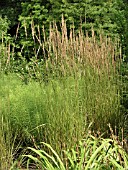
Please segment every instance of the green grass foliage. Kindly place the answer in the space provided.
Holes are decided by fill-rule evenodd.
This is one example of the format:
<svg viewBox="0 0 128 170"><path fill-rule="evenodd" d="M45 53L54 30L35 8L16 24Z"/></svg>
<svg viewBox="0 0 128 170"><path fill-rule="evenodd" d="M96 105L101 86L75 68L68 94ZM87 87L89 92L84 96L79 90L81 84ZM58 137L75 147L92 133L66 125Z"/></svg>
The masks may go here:
<svg viewBox="0 0 128 170"><path fill-rule="evenodd" d="M95 137L90 134L86 136L86 139L80 141L75 147L70 149L67 151L64 150L64 159L63 161L60 157L50 145L43 142L43 146L44 145L50 150L51 150L52 154L50 155L42 149L38 149L29 147L28 148L32 153L28 155L24 155L24 156L29 158L28 159L27 169L29 169L31 164L31 159L34 163L35 161L36 168L43 170L45 169L50 170L68 170L66 169L75 170L104 170L112 170L110 169L117 170L124 170L128 168L128 156L121 146L120 146L118 141L115 139L104 139L100 137ZM35 153L36 155L33 154Z"/></svg>
<svg viewBox="0 0 128 170"><path fill-rule="evenodd" d="M105 132L108 128L109 123L114 126L118 123L120 123L120 119L119 115L120 113L118 109L119 105L118 93L118 88L114 82L108 81L108 79L104 77L99 82L99 78L95 75L94 79L94 72L88 72L85 78L77 76L77 78L69 77L58 79L54 79L46 83L38 84L40 83L32 81L27 85L25 84L17 77L15 75L3 76L0 81L1 109L1 115L7 116L7 117L11 123L11 127L14 132L18 130L18 133L29 139L34 135L34 138L39 141L44 141L49 143L57 149L61 150L61 144L64 143L69 147L76 141L82 138L84 132L87 128L91 121L93 122L92 127L93 130L98 131Z"/></svg>

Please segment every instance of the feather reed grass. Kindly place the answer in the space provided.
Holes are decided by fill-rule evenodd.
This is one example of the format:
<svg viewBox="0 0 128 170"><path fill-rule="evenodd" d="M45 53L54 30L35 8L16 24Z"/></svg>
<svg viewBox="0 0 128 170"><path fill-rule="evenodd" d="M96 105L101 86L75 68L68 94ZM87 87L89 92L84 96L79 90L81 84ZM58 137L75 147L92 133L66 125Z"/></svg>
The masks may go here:
<svg viewBox="0 0 128 170"><path fill-rule="evenodd" d="M25 25L26 41L23 45L20 52L18 53L23 61L20 65L15 64L12 59L12 55L6 55L5 63L1 59L1 68L4 68L4 63L10 66L9 68L13 68L13 74L9 74L0 80L0 93L2 101L1 110L0 114L8 117L12 132L18 131L17 132L21 139L15 139L28 143L34 144L33 140L38 142L42 141L51 145L58 153L63 155L62 150L66 150L72 147L76 143L85 137L88 126L92 121L91 131L104 133L105 136L109 136L109 131L108 124L110 123L112 128L117 127L118 134L123 124L123 116L120 111L120 80L118 74L118 70L120 69L121 55L120 46L118 40L114 42L109 38L102 35L98 38L97 38L92 28L92 36L89 36L87 32L85 36L80 28L79 33L75 34L75 31L72 29L68 32L65 21L62 16L61 31L59 31L56 22L51 23L49 30L49 36L47 36L44 27L42 29L34 25L33 20L31 24L31 34L28 34L27 28ZM31 52L32 56L29 63L26 62L24 50L29 46L26 39L31 37L33 40L33 47ZM25 85L24 83L27 78L27 82ZM36 81L33 81L33 76ZM0 138L2 142L4 139ZM9 104L7 101L8 97Z"/></svg>

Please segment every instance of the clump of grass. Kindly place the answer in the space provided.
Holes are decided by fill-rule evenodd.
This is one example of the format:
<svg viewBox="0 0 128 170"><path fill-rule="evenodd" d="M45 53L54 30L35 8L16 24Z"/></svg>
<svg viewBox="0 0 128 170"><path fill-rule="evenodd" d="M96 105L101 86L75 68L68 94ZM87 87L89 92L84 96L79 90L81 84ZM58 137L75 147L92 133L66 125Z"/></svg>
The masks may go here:
<svg viewBox="0 0 128 170"><path fill-rule="evenodd" d="M17 129L17 127L13 128L12 123L12 122L9 115L10 113L10 86L16 85L15 84L16 82L18 87L18 85L17 81L13 79L12 84L10 82L10 78L11 80L12 76L6 76L0 73L0 85L3 81L4 86L0 86L0 170L10 169L8 170L15 169L15 168L19 163L21 158L20 157L23 152L24 148L22 148L22 141L19 137L19 132ZM21 154L20 152L21 150Z"/></svg>
<svg viewBox="0 0 128 170"><path fill-rule="evenodd" d="M17 139L16 132L14 133L13 134L11 129L10 122L8 119L8 116L0 113L0 168L1 170L10 169L10 170L14 168L17 165L18 161L19 160L17 160L19 156L17 154L20 148L20 143L18 143L16 139Z"/></svg>
<svg viewBox="0 0 128 170"><path fill-rule="evenodd" d="M118 56L120 59L120 52L118 42L114 43L108 38L101 35L98 40L92 31L92 35L90 38L87 33L85 37L81 29L77 35L76 35L72 29L68 37L65 20L62 17L62 22L61 33L54 22L50 27L48 39L45 36L45 32L43 29L43 41L39 35L39 28L37 35L33 23L32 34L34 40L36 39L37 44L33 48L35 52L41 50L44 55L43 62L39 62L37 54L31 59L31 63L24 62L20 66L21 70L17 74L19 78L14 74L4 76L4 79L0 79L0 93L2 101L1 110L1 115L7 116L10 122L11 129L14 133L18 128L18 136L20 136L20 140L33 144L33 139L39 142L42 141L51 145L58 153L62 153L62 149L71 148L75 143L83 138L88 125L92 122L92 130L108 133L108 126L109 122L113 128L117 125L119 130L123 119L119 109L120 103L119 84L119 80L116 68L119 68ZM37 81L32 81L33 75ZM44 53L47 49L47 55ZM23 46L20 55L22 54Z"/></svg>
<svg viewBox="0 0 128 170"><path fill-rule="evenodd" d="M33 135L37 142L38 141L42 140L53 145L57 151L61 151L63 147L70 148L74 143L82 138L86 129L91 122L93 122L92 129L96 131L101 131L103 132L108 129L107 124L109 123L114 124L119 121L117 116L118 110L118 100L115 89L116 88L109 85L108 89L103 90L102 86L97 87L90 83L89 77L82 78L82 77L75 79L74 77L70 77L64 78L60 80L51 80L48 84L42 83L41 85L37 82L32 82L27 85L23 84L18 78L13 78L14 82L10 78L10 84L8 80L10 76L7 76L5 80L8 85L4 87L9 90L3 99L2 109L1 109L11 122L12 130L18 129L18 133L21 134L21 139L24 135L24 140L30 140ZM8 101L7 103L6 97L8 97ZM8 111L3 109L8 108ZM100 95L102 95L102 99Z"/></svg>
<svg viewBox="0 0 128 170"><path fill-rule="evenodd" d="M51 155L50 155L42 149L39 149L28 147L28 149L33 152L29 155L25 155L23 156L28 157L28 162L27 167L29 170L29 164L31 160L35 162L36 167L40 169L59 170L65 170L69 169L76 170L85 170L92 169L96 170L101 169L99 170L104 169L110 170L111 169L116 169L123 170L128 168L128 156L121 146L119 144L117 140L113 139L103 139L102 137L98 137L98 138L90 134L89 134L86 139L80 141L79 144L67 151L64 151L64 155L65 155L64 159L59 156L56 152L49 144L43 142L41 143L51 151Z"/></svg>

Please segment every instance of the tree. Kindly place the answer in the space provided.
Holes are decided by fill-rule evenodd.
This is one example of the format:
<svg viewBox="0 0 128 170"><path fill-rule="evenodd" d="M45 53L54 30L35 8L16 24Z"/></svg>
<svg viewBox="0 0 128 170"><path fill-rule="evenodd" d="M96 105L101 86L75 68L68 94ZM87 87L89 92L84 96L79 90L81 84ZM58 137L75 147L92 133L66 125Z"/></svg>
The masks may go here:
<svg viewBox="0 0 128 170"><path fill-rule="evenodd" d="M57 22L58 27L62 27L60 25L61 18L63 13L67 26L68 31L70 27L74 27L75 30L77 34L77 32L81 26L84 31L89 31L93 28L95 32L97 35L101 33L102 32L108 36L114 37L119 37L122 43L125 41L126 25L126 19L124 7L125 5L123 1L123 0L89 0L55 0L57 1L51 0L47 0L43 1L37 0L31 0L29 3L29 1L22 3L22 11L20 15L19 16L19 20L21 23L21 27L27 29L28 33L29 33L27 38L26 40L26 36L25 31L22 30L22 44L24 40L25 41L28 41L27 45L33 46L32 41L33 38L31 32L31 25L33 21L35 28L36 32L37 30L38 25L41 29L44 24L46 33L48 33L50 21L51 23L53 20Z"/></svg>

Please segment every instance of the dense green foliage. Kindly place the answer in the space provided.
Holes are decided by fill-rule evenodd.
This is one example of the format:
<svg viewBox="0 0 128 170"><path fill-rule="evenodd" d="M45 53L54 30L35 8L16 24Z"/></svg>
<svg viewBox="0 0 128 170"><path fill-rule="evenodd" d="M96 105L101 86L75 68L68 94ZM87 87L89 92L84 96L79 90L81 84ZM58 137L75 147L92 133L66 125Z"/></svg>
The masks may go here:
<svg viewBox="0 0 128 170"><path fill-rule="evenodd" d="M33 38L31 32L31 30L33 23L35 27L37 27L35 31L37 31L38 27L38 25L41 29L43 25L44 26L47 33L49 29L49 23L55 20L58 26L60 26L60 23L62 15L63 14L67 24L67 28L69 31L69 28L73 27L77 33L80 27L86 32L87 31L89 32L93 28L96 34L98 35L102 32L107 35L113 37L119 37L124 46L125 46L124 42L124 38L127 31L127 29L125 13L124 7L125 5L122 0L102 1L94 1L90 0L76 1L53 1L51 0L50 2L44 3L38 0L34 0L30 3L28 2L22 3L22 12L20 16L19 15L19 20L21 23L21 27L24 27L25 31L21 31L23 38L21 43L27 51L33 49L28 47L33 46L32 41L33 43ZM29 54L32 55L34 54Z"/></svg>
<svg viewBox="0 0 128 170"><path fill-rule="evenodd" d="M41 170L45 169L52 170L65 170L69 169L74 170L87 170L91 169L96 170L108 170L112 169L123 170L127 168L128 164L128 158L126 153L120 146L114 135L113 134L113 139L104 139L99 136L98 138L89 134L88 134L85 139L81 140L75 147L70 149L67 151L64 150L65 158L63 161L62 159L50 145L43 142L41 143L45 146L51 151L53 156L50 155L46 152L44 150L28 147L28 149L32 151L31 155L23 155L29 158L28 163L28 170L30 166L30 160L34 161L36 165L37 168L38 166ZM36 157L32 155L34 154L32 153L36 153ZM120 157L121 158L123 159L121 161Z"/></svg>
<svg viewBox="0 0 128 170"><path fill-rule="evenodd" d="M47 33L49 29L49 23L55 20L59 26L60 24L62 12L67 23L67 28L74 27L77 32L80 26L86 31L89 31L93 27L97 34L101 33L102 31L106 34L112 37L120 37L122 44L124 53L127 51L127 41L128 37L127 30L128 27L127 22L127 10L128 8L127 1L119 0L114 0L108 1L104 0L100 1L88 0L60 0L53 1L53 0L48 1L48 0L43 1L37 0L33 0L25 2L24 0L18 1L7 0L3 3L1 3L1 12L2 16L8 15L7 16L10 21L12 25L10 26L11 30L11 34L15 35L16 29L12 29L20 20L21 27L27 27L27 37L26 36L26 32L21 31L21 38L20 36L21 42L19 42L23 45L25 44L25 51L32 49L26 48L33 45L32 42L32 37L28 35L32 33L30 29L33 20L35 26L39 25L41 29L44 24ZM27 43L25 43L26 39Z"/></svg>
<svg viewBox="0 0 128 170"><path fill-rule="evenodd" d="M7 18L8 17L2 18L0 15L0 40L4 39L6 37L8 28L9 28L9 22Z"/></svg>

